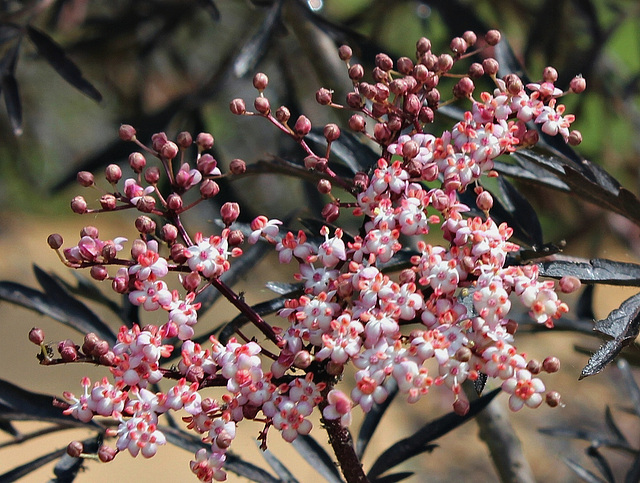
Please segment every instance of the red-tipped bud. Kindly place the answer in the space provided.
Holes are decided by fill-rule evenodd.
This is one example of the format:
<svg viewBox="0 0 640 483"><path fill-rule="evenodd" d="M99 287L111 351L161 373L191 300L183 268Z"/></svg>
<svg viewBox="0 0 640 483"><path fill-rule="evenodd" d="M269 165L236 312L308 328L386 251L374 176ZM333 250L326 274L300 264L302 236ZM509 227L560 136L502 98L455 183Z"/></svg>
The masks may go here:
<svg viewBox="0 0 640 483"><path fill-rule="evenodd" d="M124 124L120 126L119 131L119 136L121 140L126 141L134 141L136 138L136 131L134 127L128 124Z"/></svg>
<svg viewBox="0 0 640 483"><path fill-rule="evenodd" d="M364 101L360 94L359 94L355 92L351 92L347 94L346 99L346 103L350 108L355 109L359 109L363 107L364 105Z"/></svg>
<svg viewBox="0 0 640 483"><path fill-rule="evenodd" d="M47 241L48 245L53 249L59 249L63 244L63 237L59 234L55 233L48 236Z"/></svg>
<svg viewBox="0 0 640 483"><path fill-rule="evenodd" d="M182 285L188 292L192 292L196 290L200 284L202 279L198 272L191 272L182 278Z"/></svg>
<svg viewBox="0 0 640 483"><path fill-rule="evenodd" d="M265 97L257 97L254 102L254 106L257 112L263 115L267 115L270 111L270 104L269 100Z"/></svg>
<svg viewBox="0 0 640 483"><path fill-rule="evenodd" d="M560 394L558 392L554 391L550 391L546 394L545 399L545 401L547 405L553 408L562 405L561 398Z"/></svg>
<svg viewBox="0 0 640 483"><path fill-rule="evenodd" d="M135 226L138 231L142 234L146 234L153 233L156 228L156 223L150 218L146 216L139 216L135 221Z"/></svg>
<svg viewBox="0 0 640 483"><path fill-rule="evenodd" d="M412 73L414 68L414 64L413 62L410 58L406 57L402 57L398 59L397 63L397 67L399 72L405 75L408 75Z"/></svg>
<svg viewBox="0 0 640 483"><path fill-rule="evenodd" d="M146 165L146 160L143 154L138 152L134 152L129 155L129 164L131 168L135 173L139 173L143 170Z"/></svg>
<svg viewBox="0 0 640 483"><path fill-rule="evenodd" d="M323 132L325 138L328 142L332 142L337 140L340 136L340 130L337 124L331 123L329 124L328 124L324 127Z"/></svg>
<svg viewBox="0 0 640 483"><path fill-rule="evenodd" d="M578 94L583 92L586 88L586 80L580 75L578 75L571 80L570 84L570 88L572 92Z"/></svg>
<svg viewBox="0 0 640 483"><path fill-rule="evenodd" d="M227 202L222 205L220 211L221 217L226 226L230 225L237 220L240 213L240 207L238 203L232 202Z"/></svg>
<svg viewBox="0 0 640 483"><path fill-rule="evenodd" d="M200 194L203 199L209 199L215 196L219 193L220 189L219 185L214 181L210 179L205 179L207 180L202 181L199 188Z"/></svg>
<svg viewBox="0 0 640 483"><path fill-rule="evenodd" d="M542 365L537 359L533 359L527 362L526 368L531 374L536 375L540 373L542 369Z"/></svg>
<svg viewBox="0 0 640 483"><path fill-rule="evenodd" d="M246 171L246 162L241 159L233 159L230 163L229 168L230 172L235 175L239 175L245 173Z"/></svg>
<svg viewBox="0 0 640 483"><path fill-rule="evenodd" d="M438 69L442 72L447 72L453 67L454 61L450 54L441 54L438 58Z"/></svg>
<svg viewBox="0 0 640 483"><path fill-rule="evenodd" d="M283 106L280 106L276 111L275 116L278 121L283 124L286 124L290 118L291 114L290 115L290 111L287 107Z"/></svg>
<svg viewBox="0 0 640 483"><path fill-rule="evenodd" d="M351 59L352 55L352 50L350 47L346 45L342 45L338 50L339 58L344 61L348 61Z"/></svg>
<svg viewBox="0 0 640 483"><path fill-rule="evenodd" d="M261 92L266 89L268 85L268 80L269 82L267 75L263 73L256 73L253 79L253 85L257 90Z"/></svg>
<svg viewBox="0 0 640 483"><path fill-rule="evenodd" d="M472 63L470 67L469 68L468 73L469 77L473 79L477 79L483 76L485 72L483 67L482 64L478 63Z"/></svg>
<svg viewBox="0 0 640 483"><path fill-rule="evenodd" d="M312 126L310 120L305 116L301 115L297 120L294 126L294 130L297 135L301 137L307 135L310 131Z"/></svg>
<svg viewBox="0 0 640 483"><path fill-rule="evenodd" d="M214 171L217 167L217 161L211 155L207 153L199 157L197 161L197 168L202 174L207 175L212 175Z"/></svg>
<svg viewBox="0 0 640 483"><path fill-rule="evenodd" d="M453 88L453 95L457 98L469 98L475 89L475 85L472 80L468 77L462 77Z"/></svg>
<svg viewBox="0 0 640 483"><path fill-rule="evenodd" d="M152 196L146 195L139 198L136 204L136 208L140 211L144 213L151 213L155 209L156 201Z"/></svg>
<svg viewBox="0 0 640 483"><path fill-rule="evenodd" d="M102 445L98 450L98 457L101 462L106 463L112 461L115 457L117 453L116 450L108 446L104 445Z"/></svg>
<svg viewBox="0 0 640 483"><path fill-rule="evenodd" d="M229 106L232 113L236 115L241 115L245 113L246 111L246 105L244 100L239 98L236 98L231 101Z"/></svg>
<svg viewBox="0 0 640 483"><path fill-rule="evenodd" d="M492 208L493 204L493 198L491 194L487 191L483 191L478 195L476 199L476 203L479 209L486 212Z"/></svg>
<svg viewBox="0 0 640 483"><path fill-rule="evenodd" d="M93 174L87 171L81 171L77 173L77 181L80 185L84 187L88 187L94 185L94 178Z"/></svg>
<svg viewBox="0 0 640 483"><path fill-rule="evenodd" d="M178 264L182 264L186 262L188 258L187 257L188 252L185 247L185 246L179 243L175 243L175 244L171 246L171 258L174 262Z"/></svg>
<svg viewBox="0 0 640 483"><path fill-rule="evenodd" d="M105 177L108 182L114 184L118 182L122 177L122 170L117 164L111 164L106 167L105 172Z"/></svg>
<svg viewBox="0 0 640 483"><path fill-rule="evenodd" d="M329 90L325 88L320 88L316 93L316 100L319 104L323 105L327 105L331 104L332 100L332 91Z"/></svg>
<svg viewBox="0 0 640 483"><path fill-rule="evenodd" d="M489 30L485 35L485 40L489 46L494 46L501 41L501 33L497 30Z"/></svg>
<svg viewBox="0 0 640 483"><path fill-rule="evenodd" d="M239 230L231 230L228 237L228 242L230 246L238 246L242 244L244 240L244 234Z"/></svg>
<svg viewBox="0 0 640 483"><path fill-rule="evenodd" d="M44 341L44 336L45 338L44 332L42 329L38 328L32 328L29 333L28 337L31 342L37 345L41 345Z"/></svg>
<svg viewBox="0 0 640 483"><path fill-rule="evenodd" d="M81 196L77 196L72 199L71 204L71 208L73 212L78 214L82 214L86 213L87 209L87 204L85 199Z"/></svg>

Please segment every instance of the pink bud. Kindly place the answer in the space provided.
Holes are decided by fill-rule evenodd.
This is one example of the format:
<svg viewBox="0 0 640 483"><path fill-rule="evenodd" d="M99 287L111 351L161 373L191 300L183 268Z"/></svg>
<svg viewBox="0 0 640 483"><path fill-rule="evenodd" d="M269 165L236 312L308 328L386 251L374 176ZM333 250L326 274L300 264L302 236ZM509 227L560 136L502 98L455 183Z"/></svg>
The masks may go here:
<svg viewBox="0 0 640 483"><path fill-rule="evenodd" d="M163 145L161 150L160 152L162 156L163 157L167 159L174 159L177 155L179 152L179 150L178 146L174 143L170 141L168 141Z"/></svg>
<svg viewBox="0 0 640 483"><path fill-rule="evenodd" d="M254 106L257 112L261 114L266 115L270 112L270 105L269 100L265 97L257 97L254 102Z"/></svg>
<svg viewBox="0 0 640 483"><path fill-rule="evenodd" d="M85 200L82 196L77 196L72 199L71 204L71 208L73 212L79 214L83 214L87 212L87 204Z"/></svg>
<svg viewBox="0 0 640 483"><path fill-rule="evenodd" d="M109 183L115 184L121 179L122 175L122 170L117 164L111 164L106 167L105 172L105 177Z"/></svg>
<svg viewBox="0 0 640 483"><path fill-rule="evenodd" d="M555 391L550 391L545 395L545 400L548 406L553 407L551 408L556 407L562 404L561 401L561 397L559 393Z"/></svg>
<svg viewBox="0 0 640 483"><path fill-rule="evenodd" d="M83 443L79 441L73 441L68 444L67 449L67 454L72 457L75 458L79 458L83 452L84 448Z"/></svg>
<svg viewBox="0 0 640 483"><path fill-rule="evenodd" d="M476 203L479 209L486 212L492 208L493 204L493 198L491 194L487 191L483 191L476 197Z"/></svg>
<svg viewBox="0 0 640 483"><path fill-rule="evenodd" d="M94 178L93 174L87 171L81 171L77 173L77 180L80 185L84 187L88 187L94 185Z"/></svg>
<svg viewBox="0 0 640 483"><path fill-rule="evenodd" d="M181 196L175 193L171 193L167 198L167 208L172 211L177 213L181 211L183 207L183 201Z"/></svg>
<svg viewBox="0 0 640 483"><path fill-rule="evenodd" d="M414 63L413 62L410 58L406 57L400 57L397 62L397 67L399 72L405 75L410 75L413 71L414 67Z"/></svg>
<svg viewBox="0 0 640 483"><path fill-rule="evenodd" d="M162 239L168 243L173 243L177 239L178 235L178 231L177 227L171 224L166 224L162 226Z"/></svg>
<svg viewBox="0 0 640 483"><path fill-rule="evenodd" d="M63 242L63 237L59 234L55 233L48 236L47 241L48 245L53 249L58 249L62 246Z"/></svg>
<svg viewBox="0 0 640 483"><path fill-rule="evenodd" d="M91 277L95 280L102 281L108 278L108 272L106 268L104 266L100 265L96 265L91 267L90 272Z"/></svg>
<svg viewBox="0 0 640 483"><path fill-rule="evenodd" d="M132 125L124 124L120 126L119 131L119 136L121 140L126 141L134 141L136 138L136 132L135 127L134 129Z"/></svg>
<svg viewBox="0 0 640 483"><path fill-rule="evenodd" d="M28 336L30 341L35 344L38 345L42 344L44 340L44 332L42 329L38 328L32 328L30 331Z"/></svg>
<svg viewBox="0 0 640 483"><path fill-rule="evenodd" d="M284 106L280 106L276 111L275 116L278 121L283 124L286 124L290 118L291 114L288 108Z"/></svg>
<svg viewBox="0 0 640 483"><path fill-rule="evenodd" d="M316 101L321 105L327 105L331 104L332 100L332 91L329 90L325 88L320 88L316 93Z"/></svg>
<svg viewBox="0 0 640 483"><path fill-rule="evenodd" d="M363 116L358 114L353 114L355 115L352 115L348 122L349 128L354 131L358 132L362 132L364 130L366 123L365 119Z"/></svg>
<svg viewBox="0 0 640 483"><path fill-rule="evenodd" d="M246 111L246 106L244 100L243 100L239 98L235 98L237 99L233 99L230 103L230 110L233 114L237 115L241 115L245 113Z"/></svg>
<svg viewBox="0 0 640 483"><path fill-rule="evenodd" d="M268 84L268 77L263 73L256 73L253 79L253 85L257 90L261 92L267 88Z"/></svg>
<svg viewBox="0 0 640 483"><path fill-rule="evenodd" d="M241 159L234 159L230 162L229 166L229 170L230 170L232 174L238 175L242 174L246 172L246 162Z"/></svg>
<svg viewBox="0 0 640 483"><path fill-rule="evenodd" d="M339 56L341 60L346 61L350 60L352 56L352 50L349 46L345 45L341 45L338 51L339 55Z"/></svg>
<svg viewBox="0 0 640 483"><path fill-rule="evenodd" d="M310 132L311 128L311 123L307 117L301 114L297 120L294 126L294 130L297 135L301 137L306 135Z"/></svg>
<svg viewBox="0 0 640 483"><path fill-rule="evenodd" d="M213 136L209 133L203 133L198 134L195 141L200 150L210 150L214 144L214 140Z"/></svg>
<svg viewBox="0 0 640 483"><path fill-rule="evenodd" d="M570 88L572 92L578 94L583 92L586 88L586 80L580 75L578 75L571 80L570 84Z"/></svg>
<svg viewBox="0 0 640 483"><path fill-rule="evenodd" d="M134 152L129 155L129 163L131 168L135 173L139 173L143 170L146 165L146 160L142 153Z"/></svg>
<svg viewBox="0 0 640 483"><path fill-rule="evenodd" d="M153 233L156 227L156 223L150 218L146 216L139 216L135 221L136 228L140 233L145 234Z"/></svg>
<svg viewBox="0 0 640 483"><path fill-rule="evenodd" d="M549 356L543 361L542 366L543 370L548 373L554 373L560 370L560 361L557 357L553 356Z"/></svg>
<svg viewBox="0 0 640 483"><path fill-rule="evenodd" d="M486 74L491 76L492 75L496 75L499 69L499 65L498 61L492 58L483 59L482 66Z"/></svg>
<svg viewBox="0 0 640 483"><path fill-rule="evenodd" d="M237 220L240 213L240 207L238 203L232 202L225 202L220 209L220 212L222 219L226 226L230 225Z"/></svg>
<svg viewBox="0 0 640 483"><path fill-rule="evenodd" d="M559 284L560 290L564 293L572 293L578 290L581 286L581 281L577 277L573 276L564 276L559 280Z"/></svg>
<svg viewBox="0 0 640 483"><path fill-rule="evenodd" d="M485 35L485 40L489 46L494 46L499 42L501 38L501 33L497 30L489 30Z"/></svg>
<svg viewBox="0 0 640 483"><path fill-rule="evenodd" d="M207 199L211 198L215 196L219 193L220 189L218 184L214 181L210 179L205 179L200 185L199 191L202 198Z"/></svg>
<svg viewBox="0 0 640 483"><path fill-rule="evenodd" d="M340 135L340 130L337 124L332 123L325 125L323 132L325 138L328 142L332 142L338 139Z"/></svg>
<svg viewBox="0 0 640 483"><path fill-rule="evenodd" d="M179 133L176 140L179 147L183 149L189 148L192 145L193 141L191 134L188 132L184 131Z"/></svg>

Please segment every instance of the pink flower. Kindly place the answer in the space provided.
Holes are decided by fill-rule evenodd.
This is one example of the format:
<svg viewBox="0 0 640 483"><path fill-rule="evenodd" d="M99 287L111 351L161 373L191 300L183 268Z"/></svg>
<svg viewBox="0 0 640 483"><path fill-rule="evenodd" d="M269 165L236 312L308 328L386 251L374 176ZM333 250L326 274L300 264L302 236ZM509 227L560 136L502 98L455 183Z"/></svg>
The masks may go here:
<svg viewBox="0 0 640 483"><path fill-rule="evenodd" d="M327 397L328 405L324 408L322 413L324 418L329 420L340 419L340 424L344 427L348 427L351 423L352 419L351 410L353 403L346 394L339 390L333 389L328 393Z"/></svg>
<svg viewBox="0 0 640 483"><path fill-rule="evenodd" d="M252 232L247 239L248 243L254 244L258 241L260 237L264 237L268 240L271 239L277 235L279 231L279 225L283 224L280 220L274 219L270 220L264 216L258 216L252 221L251 226Z"/></svg>
<svg viewBox="0 0 640 483"><path fill-rule="evenodd" d="M510 378L503 382L502 389L511 395L509 399L509 408L513 411L517 411L526 405L531 408L536 408L540 406L543 401L542 393L546 390L544 384L539 378L533 378L531 372L525 369L519 369L516 373L515 377Z"/></svg>

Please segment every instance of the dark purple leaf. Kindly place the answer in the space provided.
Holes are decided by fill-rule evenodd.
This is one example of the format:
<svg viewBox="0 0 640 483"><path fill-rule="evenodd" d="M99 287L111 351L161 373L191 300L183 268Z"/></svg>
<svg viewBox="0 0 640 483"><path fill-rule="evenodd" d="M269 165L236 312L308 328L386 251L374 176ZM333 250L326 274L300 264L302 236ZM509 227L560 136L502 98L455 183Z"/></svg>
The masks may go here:
<svg viewBox="0 0 640 483"><path fill-rule="evenodd" d="M473 381L474 390L475 390L477 395L480 397L485 387L488 377L487 375L481 372L478 373L478 377L477 379Z"/></svg>
<svg viewBox="0 0 640 483"><path fill-rule="evenodd" d="M412 472L401 472L382 476L371 481L374 483L394 483L405 480L415 474Z"/></svg>
<svg viewBox="0 0 640 483"><path fill-rule="evenodd" d="M589 443L610 448L619 449L629 452L634 452L634 448L628 445L626 441L618 439L617 437L612 437L599 430L588 430L580 428L570 427L566 428L560 427L555 428L542 428L538 430L541 434L544 434L550 436L568 438L586 441Z"/></svg>
<svg viewBox="0 0 640 483"><path fill-rule="evenodd" d="M21 433L13 426L9 420L4 418L0 418L0 430L5 432L13 436L17 436Z"/></svg>
<svg viewBox="0 0 640 483"><path fill-rule="evenodd" d="M574 276L583 282L588 283L602 283L612 285L635 286L640 286L640 265L626 262L621 262L605 259L590 259L592 260L582 262L569 260L557 260L539 263L540 275L546 277L559 279L565 276Z"/></svg>
<svg viewBox="0 0 640 483"><path fill-rule="evenodd" d="M373 479L410 458L426 451L431 451L436 446L430 443L453 430L476 415L490 403L502 389L498 388L478 399L471 401L469 412L463 416L451 412L425 425L412 435L393 444L379 456L371 468L367 476Z"/></svg>
<svg viewBox="0 0 640 483"><path fill-rule="evenodd" d="M101 426L94 422L88 423L84 423L70 416L62 414L62 409L53 406L54 397L49 395L32 392L15 385L5 380L0 379L0 416L8 420L30 420L51 422L68 426L85 426L89 425L97 428Z"/></svg>
<svg viewBox="0 0 640 483"><path fill-rule="evenodd" d="M19 136L22 134L22 110L18 87L15 77L11 74L6 74L2 76L1 83L4 99L7 111L14 135Z"/></svg>
<svg viewBox="0 0 640 483"><path fill-rule="evenodd" d="M107 341L111 345L115 343L116 337L111 328L104 323L98 316L79 300L68 293L66 289L53 277L34 264L34 272L37 279L44 290L47 298L50 304L61 316L61 318L53 317L83 334L91 332L95 333L101 338Z"/></svg>
<svg viewBox="0 0 640 483"><path fill-rule="evenodd" d="M340 473L331 457L317 442L314 438L309 435L299 435L291 444L314 469L330 483L342 483L342 479Z"/></svg>
<svg viewBox="0 0 640 483"><path fill-rule="evenodd" d="M260 23L261 27L252 37L245 42L233 63L233 71L236 77L241 78L252 72L266 53L272 35L276 27L280 25L280 20L282 1L276 0L273 4L262 22Z"/></svg>
<svg viewBox="0 0 640 483"><path fill-rule="evenodd" d="M603 456L599 451L598 448L591 445L586 449L586 453L589 457L594 465L600 472L605 478L608 483L615 483L615 479L612 471L610 466L606 460Z"/></svg>
<svg viewBox="0 0 640 483"><path fill-rule="evenodd" d="M529 184L549 187L561 191L566 192L570 191L569 187L550 172L529 161L524 158L517 159L517 164L510 164L499 161L494 161L494 169L501 174L513 178L518 179Z"/></svg>
<svg viewBox="0 0 640 483"><path fill-rule="evenodd" d="M245 461L231 452L227 452L227 457L224 468L240 476L259 483L280 483L279 480L260 468L250 463ZM159 426L158 429L165 435L168 442L178 447L194 453L203 448L209 450L212 446L205 443L197 436L169 426Z"/></svg>
<svg viewBox="0 0 640 483"><path fill-rule="evenodd" d="M594 283L586 285L577 302L573 310L577 318L587 320L595 320L596 317L593 308L593 299L595 287Z"/></svg>
<svg viewBox="0 0 640 483"><path fill-rule="evenodd" d="M637 453L631 466L625 477L624 483L635 483L640 481L640 452Z"/></svg>
<svg viewBox="0 0 640 483"><path fill-rule="evenodd" d="M380 157L379 153L376 152L355 135L347 131L343 130L338 139L331 144L331 155L342 161L350 170L352 175L359 171L366 171L373 166L375 166ZM313 128L306 138L313 142L317 147L326 147L326 141L321 128Z"/></svg>
<svg viewBox="0 0 640 483"><path fill-rule="evenodd" d="M618 440L622 441L626 444L629 445L629 444L626 438L619 428L613 417L610 407L607 405L605 409L605 422L610 431L618 438Z"/></svg>
<svg viewBox="0 0 640 483"><path fill-rule="evenodd" d="M536 213L531 205L524 196L520 194L514 186L501 176L498 180L500 188L502 205L510 216L504 219L514 230L514 236L530 246L537 246L543 244L542 229Z"/></svg>
<svg viewBox="0 0 640 483"><path fill-rule="evenodd" d="M298 291L302 292L303 288L303 283L293 283L281 282L269 281L265 283L265 287L275 293L282 295L290 294Z"/></svg>
<svg viewBox="0 0 640 483"><path fill-rule="evenodd" d="M299 294L298 289L295 292L260 303L257 304L251 307L260 316L272 314L283 308L286 301L291 298L295 294ZM218 335L218 340L225 345L229 339L235 334L236 330L240 329L250 321L244 314L240 314L229 322L223 325ZM197 339L198 343L201 339Z"/></svg>
<svg viewBox="0 0 640 483"><path fill-rule="evenodd" d="M272 452L267 449L261 452L262 456L280 479L284 483L298 483L298 481L293 475L286 467Z"/></svg>
<svg viewBox="0 0 640 483"><path fill-rule="evenodd" d="M588 483L608 483L604 480L603 480L593 473L577 463L563 457L565 464L585 482Z"/></svg>
<svg viewBox="0 0 640 483"><path fill-rule="evenodd" d="M636 382L632 372L631 372L629 364L626 359L620 358L617 363L617 366L623 377L626 386L629 392L629 399L633 406L636 415L640 417L640 388Z"/></svg>
<svg viewBox="0 0 640 483"><path fill-rule="evenodd" d="M387 400L380 404L375 403L370 411L366 415L359 431L355 446L357 458L361 459L373 435L386 411L398 393L398 386L394 379L390 379L385 383L385 387L388 392Z"/></svg>
<svg viewBox="0 0 640 483"><path fill-rule="evenodd" d="M28 24L26 30L28 37L35 46L38 52L56 71L61 77L74 87L79 90L92 99L98 102L102 100L102 96L96 88L88 81L83 76L80 70L66 55L64 51L53 39L43 32Z"/></svg>

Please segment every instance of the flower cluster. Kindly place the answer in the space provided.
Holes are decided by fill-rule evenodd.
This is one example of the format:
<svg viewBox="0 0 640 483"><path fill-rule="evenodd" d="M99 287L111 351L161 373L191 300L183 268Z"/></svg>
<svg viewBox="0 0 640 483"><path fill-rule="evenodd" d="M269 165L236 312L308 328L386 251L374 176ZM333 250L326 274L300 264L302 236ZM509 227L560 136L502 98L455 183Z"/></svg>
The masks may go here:
<svg viewBox="0 0 640 483"><path fill-rule="evenodd" d="M524 306L535 321L549 327L569 309L556 295L554 282L539 280L537 266L508 263L518 249L509 226L491 219L492 195L478 184L482 175L496 176L494 159L537 142L538 130L576 144L581 134L569 130L573 118L557 100L565 93L554 85L558 73L547 67L541 83L524 85L516 75L497 78L498 63L492 58L471 65L467 75L457 75L452 99L467 99L471 106L460 121L438 136L427 131L441 103L440 85L475 44L496 45L500 33L491 30L482 42L471 31L452 41L452 54L434 55L428 39L419 39L416 61L403 57L394 62L384 54L377 55L372 84L364 81L364 67L353 62L350 48L339 48L354 85L345 105L356 111L348 126L379 143L381 157L368 173L358 173L351 179L340 177L330 168L331 146L341 135L336 124L325 125L326 153L315 154L304 141L312 123L301 115L290 128L288 108L280 107L273 113L264 92L269 82L263 73L253 79L259 94L250 113L242 99L231 101L234 114L262 116L292 138L308 153L303 165L318 174L318 190L328 195L336 185L353 197L347 203L332 196L322 214L326 222L335 222L344 210L362 218L362 231L356 235L324 226L318 235L284 230L282 222L259 215L245 232L235 225L240 209L236 203L226 202L219 211L224 228L219 234L188 234L179 215L220 191L215 179L223 174L208 152L215 140L204 132L196 137L197 156L192 168L187 157L194 143L190 134L181 132L174 143L163 132L152 136L152 147L142 145L131 126L121 126L120 138L137 143L142 151L131 154L128 162L136 177L124 180L122 193L117 186L122 177L121 167L109 165L104 173L113 190L100 194L100 208L91 209L82 197L73 198L72 209L79 214L129 209L141 212L135 223L139 236L131 245L129 257L123 258L125 239L101 240L96 227L84 227L78 244L59 253L65 265L89 269L96 280L111 280L112 288L146 311L159 311L166 317L162 326L122 326L113 346L89 333L80 347L67 340L58 345L62 362L93 361L109 367L113 380L93 384L85 377L82 396L65 393L67 413L87 423L95 416L111 417L119 424L106 435L116 437L115 448L98 453L105 462L122 451L151 458L166 441L158 422L165 412L186 410L185 422L210 448L198 450L190 468L201 481L225 480L224 464L238 424L245 419L263 422L265 428L260 437L265 448L268 428L274 428L289 442L312 431L310 416L317 407L325 420L348 426L355 405L367 411L387 398L392 381L410 404L419 400L437 385L451 391L454 411L464 415L470 408L461 384L482 374L499 380L513 410L541 405L546 388L536 374L558 370L557 360L541 364L519 353L513 341L517 324L510 316L515 300ZM241 244L272 244L282 263L295 262L302 295L287 301L274 324L268 323L220 279L242 253ZM206 345L193 341L200 305L197 294L212 284L265 335L263 341L249 340L240 332L225 342L213 336ZM334 387L347 365L357 368L350 395ZM459 193L474 188L477 207L485 216L469 216L470 207L460 202ZM495 89L474 97L475 79L490 77ZM328 89L318 90L317 102L339 108ZM98 189L90 172L77 176L82 185ZM244 173L244 161L233 160L229 175ZM584 81L578 77L570 84L572 92L584 91ZM169 273L177 274L182 289L170 289ZM61 237L52 234L48 243L55 249L62 247ZM160 193L162 172L172 190ZM558 404L557 393L546 393L548 404ZM157 158L159 165L147 166L147 157ZM217 399L212 387L224 388ZM57 360L43 356L44 364Z"/></svg>

